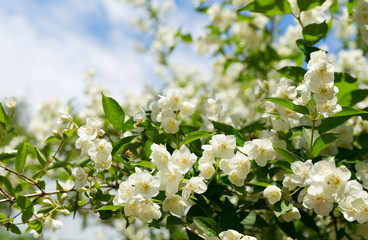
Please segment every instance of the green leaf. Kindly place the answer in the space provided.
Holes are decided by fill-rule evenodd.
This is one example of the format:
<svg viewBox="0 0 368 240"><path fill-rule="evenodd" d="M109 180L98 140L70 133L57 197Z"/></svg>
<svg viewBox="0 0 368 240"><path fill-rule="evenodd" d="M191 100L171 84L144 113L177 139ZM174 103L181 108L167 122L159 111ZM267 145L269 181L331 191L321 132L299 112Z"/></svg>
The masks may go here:
<svg viewBox="0 0 368 240"><path fill-rule="evenodd" d="M3 161L11 159L16 157L16 154L14 153L1 153L0 156L0 161Z"/></svg>
<svg viewBox="0 0 368 240"><path fill-rule="evenodd" d="M107 210L119 210L123 208L123 206L119 205L107 205L109 206L104 206L96 210L96 211Z"/></svg>
<svg viewBox="0 0 368 240"><path fill-rule="evenodd" d="M63 133L64 139L65 139L70 136L75 132L76 132L77 128L72 128L74 129L70 129L64 132Z"/></svg>
<svg viewBox="0 0 368 240"><path fill-rule="evenodd" d="M167 221L167 227L169 227L177 225L182 225L186 224L183 220L177 217L173 216L168 216L166 223Z"/></svg>
<svg viewBox="0 0 368 240"><path fill-rule="evenodd" d="M244 227L243 226L240 222L240 220L236 212L234 207L227 197L225 200L220 217L219 222L220 226L222 227L222 231L233 229L239 232L243 232L244 231Z"/></svg>
<svg viewBox="0 0 368 240"><path fill-rule="evenodd" d="M114 156L117 152L118 154L119 150L127 144L129 143L137 137L137 135L133 135L131 136L125 137L114 142L113 145L112 156Z"/></svg>
<svg viewBox="0 0 368 240"><path fill-rule="evenodd" d="M353 83L357 82L358 79L354 77L353 78L350 74L343 72L344 73L340 72L335 72L334 75L334 81L335 83L340 82L344 82Z"/></svg>
<svg viewBox="0 0 368 240"><path fill-rule="evenodd" d="M191 43L192 41L192 39L191 34L181 34L180 36L182 41L187 43Z"/></svg>
<svg viewBox="0 0 368 240"><path fill-rule="evenodd" d="M139 161L137 162L130 162L131 165L135 166L144 167L154 169L157 167L154 164L149 161Z"/></svg>
<svg viewBox="0 0 368 240"><path fill-rule="evenodd" d="M113 215L112 211L110 210L102 210L98 212L99 214L100 219L102 220L106 220L112 217Z"/></svg>
<svg viewBox="0 0 368 240"><path fill-rule="evenodd" d="M283 231L289 236L293 239L295 239L296 234L295 229L294 223L292 222L282 222L282 223L278 221L277 222L277 223L281 229Z"/></svg>
<svg viewBox="0 0 368 240"><path fill-rule="evenodd" d="M297 0L298 8L299 6L300 11L307 11L314 8L314 7L322 5L326 0Z"/></svg>
<svg viewBox="0 0 368 240"><path fill-rule="evenodd" d="M191 142L201 138L211 136L211 131L200 130L198 131L192 132L185 137L185 139L184 139L182 144L185 145Z"/></svg>
<svg viewBox="0 0 368 240"><path fill-rule="evenodd" d="M246 184L252 185L256 186L265 187L265 188L272 185L273 184L262 182L246 182Z"/></svg>
<svg viewBox="0 0 368 240"><path fill-rule="evenodd" d="M368 89L357 89L343 95L339 100L339 104L342 105L348 106L352 106L359 102L363 101L367 96L368 98Z"/></svg>
<svg viewBox="0 0 368 240"><path fill-rule="evenodd" d="M368 112L367 112L349 107L344 107L343 105L342 110L342 111L334 115L324 119L322 119L322 123L319 125L318 129L320 134L322 134L342 124L352 117L357 115L362 116L367 116Z"/></svg>
<svg viewBox="0 0 368 240"><path fill-rule="evenodd" d="M256 211L251 211L241 222L241 224L250 226L261 227L265 227L269 226L267 222L261 217L254 212Z"/></svg>
<svg viewBox="0 0 368 240"><path fill-rule="evenodd" d="M318 42L323 38L325 38L328 31L328 26L326 22L325 21L319 24L310 24L303 28L303 37L304 35L305 43L310 46L311 46L317 43Z"/></svg>
<svg viewBox="0 0 368 240"><path fill-rule="evenodd" d="M319 48L311 46L307 43L305 39L298 39L296 42L297 45L300 50L304 53L305 57L305 61L308 62L310 59L310 54L313 52L320 50Z"/></svg>
<svg viewBox="0 0 368 240"><path fill-rule="evenodd" d="M22 211L22 221L23 223L27 223L32 217L34 212L34 208L35 207L31 206Z"/></svg>
<svg viewBox="0 0 368 240"><path fill-rule="evenodd" d="M340 135L341 134L331 133L326 133L321 135L315 140L315 141L312 148L312 156L317 156L321 150L327 147L328 146L337 139Z"/></svg>
<svg viewBox="0 0 368 240"><path fill-rule="evenodd" d="M106 117L111 124L112 124L115 129L115 130L120 131L124 129L125 114L123 110L119 104L113 98L107 97L102 94L102 101L103 107Z"/></svg>
<svg viewBox="0 0 368 240"><path fill-rule="evenodd" d="M0 122L4 123L4 124L6 128L9 124L9 117L7 113L3 107L1 103L0 104Z"/></svg>
<svg viewBox="0 0 368 240"><path fill-rule="evenodd" d="M45 143L48 143L58 141L62 139L60 136L52 136L48 137L45 141Z"/></svg>
<svg viewBox="0 0 368 240"><path fill-rule="evenodd" d="M294 104L292 101L292 100L284 98L265 98L265 100L269 101L284 107L296 112L306 115L309 114L309 111L307 107L299 105Z"/></svg>
<svg viewBox="0 0 368 240"><path fill-rule="evenodd" d="M24 182L16 186L15 191L16 192L22 192L29 188L31 185L29 182Z"/></svg>
<svg viewBox="0 0 368 240"><path fill-rule="evenodd" d="M21 234L21 232L19 228L15 225L13 224L12 224L8 225L8 226L11 232L17 234Z"/></svg>
<svg viewBox="0 0 368 240"><path fill-rule="evenodd" d="M273 146L275 150L281 154L290 164L296 161L300 161L301 159L297 156L287 150L280 147L274 146Z"/></svg>
<svg viewBox="0 0 368 240"><path fill-rule="evenodd" d="M248 10L252 12L262 13L268 17L272 17L277 15L282 14L292 13L292 10L290 4L287 0L254 0L254 1L244 7L241 8L237 11L241 11Z"/></svg>
<svg viewBox="0 0 368 240"><path fill-rule="evenodd" d="M28 198L21 195L18 195L18 196L16 200L17 203L20 208L25 209L31 206L32 205L32 201Z"/></svg>
<svg viewBox="0 0 368 240"><path fill-rule="evenodd" d="M49 212L54 209L54 206L47 206L43 207L40 207L42 208L38 209L37 213L44 213L44 214Z"/></svg>
<svg viewBox="0 0 368 240"><path fill-rule="evenodd" d="M304 224L312 229L316 232L318 233L319 232L319 228L317 227L316 222L308 213L301 210L299 210L301 217L301 219L300 219Z"/></svg>
<svg viewBox="0 0 368 240"><path fill-rule="evenodd" d="M217 222L211 219L204 217L195 217L194 216L193 221L197 227L203 231L207 236L212 237L217 236L217 233L216 228L218 231Z"/></svg>
<svg viewBox="0 0 368 240"><path fill-rule="evenodd" d="M47 161L43 154L42 154L38 148L28 144L28 148L29 150L32 154L32 155L36 157L42 167L45 167Z"/></svg>
<svg viewBox="0 0 368 240"><path fill-rule="evenodd" d="M23 170L26 162L26 158L28 153L27 144L26 142L23 142L18 149L16 156L15 166L16 170L17 171L21 173Z"/></svg>
<svg viewBox="0 0 368 240"><path fill-rule="evenodd" d="M276 71L278 72L283 76L298 82L302 82L304 78L304 76L307 71L304 69L300 67L294 66L286 66Z"/></svg>
<svg viewBox="0 0 368 240"><path fill-rule="evenodd" d="M289 202L283 200L276 202L274 205L274 212L276 216L276 217L280 217L280 216L285 214L289 212L293 208L293 204Z"/></svg>

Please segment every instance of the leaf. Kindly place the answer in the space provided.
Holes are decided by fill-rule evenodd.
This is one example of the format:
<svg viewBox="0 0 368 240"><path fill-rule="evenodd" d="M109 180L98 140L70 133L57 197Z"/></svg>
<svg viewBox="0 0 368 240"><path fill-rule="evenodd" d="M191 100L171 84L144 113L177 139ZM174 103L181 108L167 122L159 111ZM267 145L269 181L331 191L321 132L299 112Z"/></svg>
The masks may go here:
<svg viewBox="0 0 368 240"><path fill-rule="evenodd" d="M131 136L125 137L118 140L113 143L113 149L111 154L112 154L113 157L116 153L118 153L120 149L124 146L129 143L137 137L137 135L133 135Z"/></svg>
<svg viewBox="0 0 368 240"><path fill-rule="evenodd" d="M293 239L295 239L295 233L296 235L294 223L292 222L282 222L282 223L278 221L277 222L277 223L281 229L283 231L289 236Z"/></svg>
<svg viewBox="0 0 368 240"><path fill-rule="evenodd" d="M307 71L304 69L300 67L294 66L286 66L276 71L278 72L283 76L298 82L302 82L304 78L304 76Z"/></svg>
<svg viewBox="0 0 368 240"><path fill-rule="evenodd" d="M340 135L341 134L331 133L326 133L321 135L315 140L315 141L312 148L312 156L317 156L321 150L327 147L328 146L337 139Z"/></svg>
<svg viewBox="0 0 368 240"><path fill-rule="evenodd" d="M75 132L76 132L77 128L72 128L74 129L70 129L64 132L63 133L64 139L65 139L70 136Z"/></svg>
<svg viewBox="0 0 368 240"><path fill-rule="evenodd" d="M296 161L300 161L301 159L297 156L287 150L280 147L274 146L272 147L283 156L290 164Z"/></svg>
<svg viewBox="0 0 368 240"><path fill-rule="evenodd" d="M359 102L363 101L364 99L368 97L368 89L357 89L343 95L339 100L339 104L342 105L348 106L352 106Z"/></svg>
<svg viewBox="0 0 368 240"><path fill-rule="evenodd" d="M272 17L277 15L282 14L292 13L292 10L290 4L287 0L254 0L254 1L244 7L241 8L237 11L241 11L248 10L252 12L262 13L268 17Z"/></svg>
<svg viewBox="0 0 368 240"><path fill-rule="evenodd" d="M307 11L314 8L314 7L322 5L326 0L297 0L298 8L299 6L300 11Z"/></svg>
<svg viewBox="0 0 368 240"><path fill-rule="evenodd" d="M32 205L32 201L28 198L21 195L18 195L18 196L16 200L17 203L20 208L25 209L31 206Z"/></svg>
<svg viewBox="0 0 368 240"><path fill-rule="evenodd" d="M28 148L32 154L32 155L36 157L42 167L45 167L47 161L43 154L42 154L38 148L28 144Z"/></svg>
<svg viewBox="0 0 368 240"><path fill-rule="evenodd" d="M201 138L211 136L211 131L200 130L198 131L192 132L185 137L185 139L184 139L182 144L185 145L191 142Z"/></svg>
<svg viewBox="0 0 368 240"><path fill-rule="evenodd" d="M99 214L99 216L101 220L105 220L111 218L113 215L111 210L102 210L98 212Z"/></svg>
<svg viewBox="0 0 368 240"><path fill-rule="evenodd" d="M1 153L0 156L0 161L3 161L11 159L16 157L16 154L14 153Z"/></svg>
<svg viewBox="0 0 368 240"><path fill-rule="evenodd" d="M19 228L15 225L13 224L9 224L8 226L11 232L17 234L21 234L21 232Z"/></svg>
<svg viewBox="0 0 368 240"><path fill-rule="evenodd" d="M227 231L225 230L233 229L239 232L243 232L244 231L244 227L243 226L240 222L240 220L236 212L234 207L227 197L226 199L225 197L225 202L222 208L222 211L220 216L219 223L222 228L222 231Z"/></svg>
<svg viewBox="0 0 368 240"><path fill-rule="evenodd" d="M1 103L0 104L0 122L2 122L5 126L6 128L9 124L9 117L7 113L3 107Z"/></svg>
<svg viewBox="0 0 368 240"><path fill-rule="evenodd" d="M192 38L190 34L181 34L180 36L182 41L187 43L191 43L192 42Z"/></svg>
<svg viewBox="0 0 368 240"><path fill-rule="evenodd" d="M241 222L241 224L250 226L261 227L267 227L268 225L268 223L261 217L256 214L255 211L251 211Z"/></svg>
<svg viewBox="0 0 368 240"><path fill-rule="evenodd" d="M368 112L367 112L349 107L344 107L343 105L342 110L342 111L334 115L324 119L322 119L322 123L319 125L318 129L320 134L322 134L342 124L352 117L358 115L363 116L367 116Z"/></svg>
<svg viewBox="0 0 368 240"><path fill-rule="evenodd" d="M177 217L173 216L168 216L166 223L167 221L167 227L169 227L177 225L183 225L186 223L183 220Z"/></svg>
<svg viewBox="0 0 368 240"><path fill-rule="evenodd" d="M305 39L298 39L296 42L297 45L300 50L304 53L305 57L305 61L308 62L310 59L310 54L313 52L320 50L319 48L311 46L307 43Z"/></svg>
<svg viewBox="0 0 368 240"><path fill-rule="evenodd" d="M15 191L16 192L22 192L29 188L31 185L29 182L24 182L16 186Z"/></svg>
<svg viewBox="0 0 368 240"><path fill-rule="evenodd" d="M22 211L22 221L23 223L27 223L32 217L34 212L34 210L33 206L31 206Z"/></svg>
<svg viewBox="0 0 368 240"><path fill-rule="evenodd" d="M28 153L27 144L26 142L23 142L18 149L16 156L15 166L16 170L17 171L21 173L23 170L26 162L26 158Z"/></svg>
<svg viewBox="0 0 368 240"><path fill-rule="evenodd" d="M43 207L40 207L42 208L38 209L37 213L44 213L44 214L49 212L54 209L54 206L47 206Z"/></svg>
<svg viewBox="0 0 368 240"><path fill-rule="evenodd" d="M340 82L344 82L353 83L357 82L358 79L354 77L353 78L350 74L343 72L335 72L334 75L334 81L335 83Z"/></svg>
<svg viewBox="0 0 368 240"><path fill-rule="evenodd" d="M52 136L48 137L45 141L45 143L48 143L58 141L62 139L60 136Z"/></svg>
<svg viewBox="0 0 368 240"><path fill-rule="evenodd" d="M276 217L280 217L280 216L285 214L289 212L293 208L293 204L289 202L283 200L276 202L274 205L274 212L276 216Z"/></svg>
<svg viewBox="0 0 368 240"><path fill-rule="evenodd" d="M325 21L319 24L310 24L303 28L303 34L305 41L306 44L310 46L314 45L315 44L321 40L323 38L325 38L328 31L328 26L326 22Z"/></svg>
<svg viewBox="0 0 368 240"><path fill-rule="evenodd" d="M304 224L312 229L316 232L318 233L319 231L318 226L317 228L316 222L308 213L301 210L299 210L301 217L301 219L300 219Z"/></svg>
<svg viewBox="0 0 368 240"><path fill-rule="evenodd" d="M107 205L109 206L104 206L96 210L96 211L107 210L119 210L123 208L123 206L119 205Z"/></svg>
<svg viewBox="0 0 368 240"><path fill-rule="evenodd" d="M272 185L273 184L262 182L246 182L246 184L252 185L256 186L265 187L265 188Z"/></svg>
<svg viewBox="0 0 368 240"><path fill-rule="evenodd" d="M102 94L102 101L103 107L106 117L111 124L112 124L115 129L115 130L120 131L124 129L125 114L122 108L121 107L113 98L107 97Z"/></svg>
<svg viewBox="0 0 368 240"><path fill-rule="evenodd" d="M309 114L309 111L307 107L299 105L294 104L292 101L292 100L284 98L265 98L265 100L269 101L284 107L294 111L305 115Z"/></svg>
<svg viewBox="0 0 368 240"><path fill-rule="evenodd" d="M217 232L216 229L218 229L216 225L217 225L216 221L213 220L205 217L194 217L193 220L194 224L206 234L207 236L212 237L217 236Z"/></svg>

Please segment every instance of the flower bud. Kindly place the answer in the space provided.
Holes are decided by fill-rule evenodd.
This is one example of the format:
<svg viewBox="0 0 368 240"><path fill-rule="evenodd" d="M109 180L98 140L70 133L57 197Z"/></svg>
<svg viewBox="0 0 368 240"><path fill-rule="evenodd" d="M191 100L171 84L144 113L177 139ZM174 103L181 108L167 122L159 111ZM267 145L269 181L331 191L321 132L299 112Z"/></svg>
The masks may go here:
<svg viewBox="0 0 368 240"><path fill-rule="evenodd" d="M92 194L96 194L97 193L97 189L95 188L91 188L90 191Z"/></svg>
<svg viewBox="0 0 368 240"><path fill-rule="evenodd" d="M56 130L53 130L53 135L55 136L59 136L59 134L58 130L54 129Z"/></svg>
<svg viewBox="0 0 368 240"><path fill-rule="evenodd" d="M131 224L135 223L136 218L133 216L129 216L128 219L129 224Z"/></svg>
<svg viewBox="0 0 368 240"><path fill-rule="evenodd" d="M98 131L98 135L101 137L104 136L105 132L103 129L101 129Z"/></svg>
<svg viewBox="0 0 368 240"><path fill-rule="evenodd" d="M51 201L48 199L43 199L43 204L47 206L53 205Z"/></svg>
<svg viewBox="0 0 368 240"><path fill-rule="evenodd" d="M68 196L68 194L67 193L63 193L61 197L62 200L65 200Z"/></svg>
<svg viewBox="0 0 368 240"><path fill-rule="evenodd" d="M91 182L95 179L93 177L89 176L88 178L87 176L87 181L90 182Z"/></svg>
<svg viewBox="0 0 368 240"><path fill-rule="evenodd" d="M81 193L85 191L87 189L83 187L75 190L80 193Z"/></svg>
<svg viewBox="0 0 368 240"><path fill-rule="evenodd" d="M66 209L63 209L59 210L59 212L65 215L70 215L70 211L69 211Z"/></svg>
<svg viewBox="0 0 368 240"><path fill-rule="evenodd" d="M83 169L86 174L88 174L90 172L90 168L86 167L83 168Z"/></svg>
<svg viewBox="0 0 368 240"><path fill-rule="evenodd" d="M5 98L5 104L8 108L13 109L14 109L17 103L17 99L15 97L11 97L9 98Z"/></svg>

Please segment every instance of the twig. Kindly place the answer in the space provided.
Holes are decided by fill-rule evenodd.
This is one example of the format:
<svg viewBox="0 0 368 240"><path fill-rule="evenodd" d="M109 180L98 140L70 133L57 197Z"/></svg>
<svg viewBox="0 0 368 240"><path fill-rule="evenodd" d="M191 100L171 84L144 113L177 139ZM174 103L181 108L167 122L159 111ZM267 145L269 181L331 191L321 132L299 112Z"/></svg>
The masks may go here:
<svg viewBox="0 0 368 240"><path fill-rule="evenodd" d="M194 230L187 226L185 226L185 228L197 236L203 239L205 239L207 238L203 236L198 233L197 234Z"/></svg>
<svg viewBox="0 0 368 240"><path fill-rule="evenodd" d="M10 169L4 165L0 165L0 167L16 175L21 178L22 178L38 188L41 192L44 192L44 190L40 187L38 183L27 177L22 174L11 169Z"/></svg>

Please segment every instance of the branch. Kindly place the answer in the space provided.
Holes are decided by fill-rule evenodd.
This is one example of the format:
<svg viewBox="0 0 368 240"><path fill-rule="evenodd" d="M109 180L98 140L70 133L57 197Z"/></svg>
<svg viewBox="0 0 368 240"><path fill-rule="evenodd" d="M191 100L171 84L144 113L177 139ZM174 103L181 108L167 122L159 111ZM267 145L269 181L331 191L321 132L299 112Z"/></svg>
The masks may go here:
<svg viewBox="0 0 368 240"><path fill-rule="evenodd" d="M38 183L37 183L31 179L27 177L22 174L11 169L10 169L4 165L0 165L0 167L16 175L21 178L22 178L38 188L41 192L44 192L44 190L40 187Z"/></svg>

